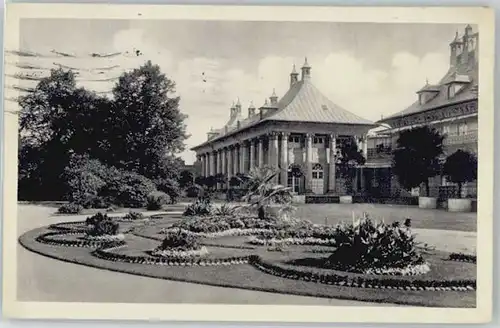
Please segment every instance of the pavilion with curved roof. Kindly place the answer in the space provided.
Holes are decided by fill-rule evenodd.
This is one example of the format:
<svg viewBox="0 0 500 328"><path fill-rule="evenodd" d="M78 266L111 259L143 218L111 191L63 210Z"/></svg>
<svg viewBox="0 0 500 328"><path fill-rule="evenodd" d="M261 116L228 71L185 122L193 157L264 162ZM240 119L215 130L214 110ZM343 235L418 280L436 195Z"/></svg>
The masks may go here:
<svg viewBox="0 0 500 328"><path fill-rule="evenodd" d="M312 82L311 67L306 58L301 70L300 80L294 65L290 74L288 91L280 99L275 92L257 109L251 102L248 108L247 115L243 116L240 99L230 107L230 118L225 125L218 129L211 129L207 134L207 141L193 148L202 167L202 176L213 176L221 173L229 180L235 174L248 172L252 167L265 165L282 169L277 182L292 187L295 192L316 194L339 193L342 188L336 184L336 161L339 141L353 136L362 150L366 153L366 133L376 126L373 122L356 115L338 105L323 94ZM295 178L288 172L292 164L301 166L305 175L301 178Z"/></svg>

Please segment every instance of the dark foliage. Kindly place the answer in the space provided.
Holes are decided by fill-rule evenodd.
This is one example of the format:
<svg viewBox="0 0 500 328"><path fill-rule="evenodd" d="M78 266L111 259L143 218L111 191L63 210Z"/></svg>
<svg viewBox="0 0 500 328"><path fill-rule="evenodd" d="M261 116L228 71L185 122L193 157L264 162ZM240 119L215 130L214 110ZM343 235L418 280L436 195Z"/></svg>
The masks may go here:
<svg viewBox="0 0 500 328"><path fill-rule="evenodd" d="M123 219L126 220L134 221L137 220L143 220L145 218L143 214L139 212L137 212L131 211L125 215Z"/></svg>
<svg viewBox="0 0 500 328"><path fill-rule="evenodd" d="M194 175L191 171L185 170L184 170L180 172L179 183L180 188L184 189L194 184Z"/></svg>
<svg viewBox="0 0 500 328"><path fill-rule="evenodd" d="M163 192L167 194L169 198L168 203L170 203L175 204L180 196L181 194L181 190L179 184L176 180L170 178L166 178L164 179L157 179L155 182L156 185L158 190Z"/></svg>
<svg viewBox="0 0 500 328"><path fill-rule="evenodd" d="M200 248L200 238L195 235L180 230L174 229L176 230L170 230L166 232L166 235L159 249L166 250L172 250L172 249L180 251L184 251L195 250Z"/></svg>
<svg viewBox="0 0 500 328"><path fill-rule="evenodd" d="M443 141L444 137L436 130L427 126L424 126L401 132L397 143L397 147L394 151L393 162L393 169L401 185L408 190L419 186L424 182L426 189L426 195L429 195L429 186L428 181L430 177L434 177L439 173L441 168L439 159L443 152Z"/></svg>
<svg viewBox="0 0 500 328"><path fill-rule="evenodd" d="M187 206L184 212L184 216L207 216L212 214L213 212L213 206L209 198L199 198L193 203Z"/></svg>
<svg viewBox="0 0 500 328"><path fill-rule="evenodd" d="M203 193L203 188L200 186L196 184L194 184L186 189L186 196L190 198L197 198L202 197Z"/></svg>
<svg viewBox="0 0 500 328"><path fill-rule="evenodd" d="M367 162L353 137L346 139L342 139L340 142L340 150L337 156L337 169L340 174L340 176L344 178L346 183L346 192L350 195L353 191L353 180L355 172L355 165L362 165Z"/></svg>
<svg viewBox="0 0 500 328"><path fill-rule="evenodd" d="M147 207L146 205L147 210L158 210L162 209L163 206L170 202L170 198L167 194L163 192L158 191L152 193L147 196Z"/></svg>
<svg viewBox="0 0 500 328"><path fill-rule="evenodd" d="M100 212L86 219L86 223L88 226L87 234L91 236L116 235L117 235L119 231L119 224L106 215Z"/></svg>
<svg viewBox="0 0 500 328"><path fill-rule="evenodd" d="M58 213L63 214L78 214L82 212L83 210L83 206L73 203L68 203L70 204L65 204L58 208Z"/></svg>
<svg viewBox="0 0 500 328"><path fill-rule="evenodd" d="M467 182L471 182L477 179L477 159L475 155L469 152L465 151L459 149L454 153L448 156L445 163L443 167L443 172L447 177L450 181L456 183L458 186L458 194L461 198L462 190L462 185Z"/></svg>

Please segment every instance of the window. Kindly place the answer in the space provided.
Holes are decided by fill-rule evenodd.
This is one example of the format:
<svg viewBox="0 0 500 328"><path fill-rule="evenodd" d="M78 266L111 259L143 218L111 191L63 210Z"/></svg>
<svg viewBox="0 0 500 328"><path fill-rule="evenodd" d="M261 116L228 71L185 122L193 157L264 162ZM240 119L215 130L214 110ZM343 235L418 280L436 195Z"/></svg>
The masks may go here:
<svg viewBox="0 0 500 328"><path fill-rule="evenodd" d="M290 136L289 138L289 142L294 143L300 143L301 141L301 137L299 136Z"/></svg>
<svg viewBox="0 0 500 328"><path fill-rule="evenodd" d="M300 191L300 177L293 176L291 165L288 170L287 179L287 186L291 188L293 192L299 193Z"/></svg>
<svg viewBox="0 0 500 328"><path fill-rule="evenodd" d="M453 85L449 85L448 88L448 99L450 99L454 97L455 95L455 89Z"/></svg>
<svg viewBox="0 0 500 328"><path fill-rule="evenodd" d="M467 123L465 122L458 124L458 133L459 135L463 135L467 134L468 128Z"/></svg>
<svg viewBox="0 0 500 328"><path fill-rule="evenodd" d="M312 178L315 179L323 179L323 169L321 165L322 164L316 163L318 164L315 164L312 170Z"/></svg>
<svg viewBox="0 0 500 328"><path fill-rule="evenodd" d="M313 144L323 144L324 142L324 138L322 137L314 137L313 140Z"/></svg>
<svg viewBox="0 0 500 328"><path fill-rule="evenodd" d="M445 134L450 134L450 126L448 125L443 125L442 129L442 133Z"/></svg>

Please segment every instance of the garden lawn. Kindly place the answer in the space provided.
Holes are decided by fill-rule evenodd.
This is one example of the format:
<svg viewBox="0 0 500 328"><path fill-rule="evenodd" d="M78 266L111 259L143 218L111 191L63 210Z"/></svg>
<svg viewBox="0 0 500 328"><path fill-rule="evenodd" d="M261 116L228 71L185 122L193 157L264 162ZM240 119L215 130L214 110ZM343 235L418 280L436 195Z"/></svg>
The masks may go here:
<svg viewBox="0 0 500 328"><path fill-rule="evenodd" d="M362 216L363 212L367 212L370 218L377 220L384 220L387 224L396 221L404 222L406 218L412 219L412 228L423 229L432 229L453 230L471 232L477 231L477 213L454 213L439 209L421 209L416 206L393 205L383 204L358 204L296 204L297 210L294 215L295 217L312 221L313 223L334 225L342 221L352 221L352 212L357 219Z"/></svg>

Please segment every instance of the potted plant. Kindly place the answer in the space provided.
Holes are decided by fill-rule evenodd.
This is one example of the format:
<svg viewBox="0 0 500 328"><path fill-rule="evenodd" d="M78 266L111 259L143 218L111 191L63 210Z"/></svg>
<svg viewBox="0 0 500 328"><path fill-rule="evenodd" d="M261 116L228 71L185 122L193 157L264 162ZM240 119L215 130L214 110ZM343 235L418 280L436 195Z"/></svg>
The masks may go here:
<svg viewBox="0 0 500 328"><path fill-rule="evenodd" d="M437 208L437 197L430 197L429 178L436 176L440 171L440 165L439 158L443 153L443 141L444 137L436 130L427 126L423 126L404 131L400 135L397 141L397 146L393 154L393 169L395 174L398 178L399 182L405 189L410 190L414 188L419 187L423 184L425 187L425 196L419 196L419 208Z"/></svg>
<svg viewBox="0 0 500 328"><path fill-rule="evenodd" d="M470 212L472 209L472 200L469 198L462 198L462 187L464 183L471 182L477 179L477 159L475 155L467 151L459 150L447 157L443 167L443 172L449 181L456 183L458 187L457 194L457 198L448 198L448 211L455 212Z"/></svg>
<svg viewBox="0 0 500 328"><path fill-rule="evenodd" d="M345 204L353 202L352 195L354 192L353 180L356 173L356 169L358 165L364 165L366 161L361 151L358 147L353 137L343 140L340 146L340 151L337 158L337 166L340 177L344 179L345 183L345 194L340 195L339 202Z"/></svg>
<svg viewBox="0 0 500 328"><path fill-rule="evenodd" d="M291 188L274 183L276 177L279 173L279 171L273 168L267 167L254 167L246 176L244 182L244 188L248 191L243 199L248 202L250 207L256 207L257 209L259 219L265 219L274 216L278 216L281 210L285 205L290 204L292 199Z"/></svg>

